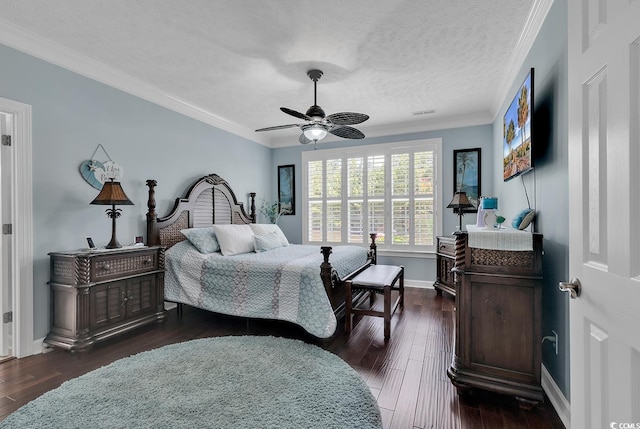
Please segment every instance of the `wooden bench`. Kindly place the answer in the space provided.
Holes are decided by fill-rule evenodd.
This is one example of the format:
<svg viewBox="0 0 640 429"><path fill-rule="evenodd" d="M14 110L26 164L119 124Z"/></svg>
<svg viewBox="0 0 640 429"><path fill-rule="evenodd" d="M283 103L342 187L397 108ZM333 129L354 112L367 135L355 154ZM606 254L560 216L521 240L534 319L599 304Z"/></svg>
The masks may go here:
<svg viewBox="0 0 640 429"><path fill-rule="evenodd" d="M378 265L371 265L352 279L346 282L345 332L350 332L352 328L351 315L364 315L380 317L384 317L384 337L387 341L390 336L390 324L391 318L398 306L402 309L404 305L404 266ZM365 290L370 292L370 306L373 306L375 296L374 293L384 294L383 312L360 307L353 307L352 299L354 290ZM397 299L393 305L391 303L391 290L397 290L399 294Z"/></svg>

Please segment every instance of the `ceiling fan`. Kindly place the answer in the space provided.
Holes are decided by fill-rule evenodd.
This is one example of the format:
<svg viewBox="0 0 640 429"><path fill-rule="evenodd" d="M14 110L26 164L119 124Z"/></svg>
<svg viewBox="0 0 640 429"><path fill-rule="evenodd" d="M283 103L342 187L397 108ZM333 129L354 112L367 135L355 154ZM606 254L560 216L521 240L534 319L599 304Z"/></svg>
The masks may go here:
<svg viewBox="0 0 640 429"><path fill-rule="evenodd" d="M281 125L257 129L256 132L267 131L298 127L303 131L298 140L302 144L307 144L312 142L316 142L326 137L328 132L339 137L349 139L361 139L365 137L363 133L357 129L350 126L361 123L369 119L369 116L365 114L352 112L342 112L331 114L325 117L325 112L321 107L317 105L317 81L322 77L323 73L321 70L314 69L307 72L308 77L314 82L314 104L309 108L305 114L299 112L285 107L279 108L282 112L306 121L305 123Z"/></svg>

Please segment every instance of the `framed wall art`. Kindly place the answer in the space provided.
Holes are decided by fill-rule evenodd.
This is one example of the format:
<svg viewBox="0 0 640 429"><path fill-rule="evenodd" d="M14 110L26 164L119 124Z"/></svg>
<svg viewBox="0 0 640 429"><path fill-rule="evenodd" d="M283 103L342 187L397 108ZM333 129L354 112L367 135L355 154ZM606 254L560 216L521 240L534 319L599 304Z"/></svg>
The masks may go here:
<svg viewBox="0 0 640 429"><path fill-rule="evenodd" d="M292 164L288 165L278 166L278 198L279 210L281 215L295 215L295 166Z"/></svg>
<svg viewBox="0 0 640 429"><path fill-rule="evenodd" d="M481 190L481 148L468 149L454 150L453 162L454 164L454 194L459 191L466 192L468 199L474 207L463 209L463 213L468 213L477 212Z"/></svg>

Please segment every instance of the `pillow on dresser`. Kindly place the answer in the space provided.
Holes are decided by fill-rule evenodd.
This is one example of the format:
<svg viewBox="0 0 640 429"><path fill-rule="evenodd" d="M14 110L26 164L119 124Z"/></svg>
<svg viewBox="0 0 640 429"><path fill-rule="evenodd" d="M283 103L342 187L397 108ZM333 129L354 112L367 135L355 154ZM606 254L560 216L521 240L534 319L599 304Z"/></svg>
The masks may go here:
<svg viewBox="0 0 640 429"><path fill-rule="evenodd" d="M254 252L255 247L253 237L254 234L249 225L243 224L228 224L224 225L214 225L213 228L223 256L229 256L239 254Z"/></svg>
<svg viewBox="0 0 640 429"><path fill-rule="evenodd" d="M290 245L286 237L282 231L277 224L249 224L250 227L254 234L264 236L269 234L274 231L277 236L280 243L280 246L284 247Z"/></svg>
<svg viewBox="0 0 640 429"><path fill-rule="evenodd" d="M207 227L203 228L195 228L183 229L180 231L191 243L199 252L204 254L216 252L220 250L220 247L214 232L213 227Z"/></svg>
<svg viewBox="0 0 640 429"><path fill-rule="evenodd" d="M512 227L519 230L523 230L528 227L531 222L535 216L535 211L529 208L528 208L521 211L512 221Z"/></svg>

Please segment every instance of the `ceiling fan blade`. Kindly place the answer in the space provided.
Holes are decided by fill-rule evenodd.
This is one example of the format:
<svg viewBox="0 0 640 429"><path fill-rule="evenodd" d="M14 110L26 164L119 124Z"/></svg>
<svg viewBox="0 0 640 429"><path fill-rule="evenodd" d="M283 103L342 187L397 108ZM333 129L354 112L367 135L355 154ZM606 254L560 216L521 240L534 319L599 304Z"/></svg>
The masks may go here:
<svg viewBox="0 0 640 429"><path fill-rule="evenodd" d="M297 124L286 124L288 125L283 125L268 127L255 130L257 132L263 131L267 131L283 129L291 128L300 126Z"/></svg>
<svg viewBox="0 0 640 429"><path fill-rule="evenodd" d="M299 138L299 142L304 145L308 144L312 142L314 142L313 141L309 139L302 133Z"/></svg>
<svg viewBox="0 0 640 429"><path fill-rule="evenodd" d="M335 128L329 130L330 133L337 136L348 139L361 139L366 136L360 131L352 127L348 126L343 126Z"/></svg>
<svg viewBox="0 0 640 429"><path fill-rule="evenodd" d="M341 112L328 115L326 119L337 125L352 125L361 123L369 119L369 116L365 114L352 112Z"/></svg>
<svg viewBox="0 0 640 429"><path fill-rule="evenodd" d="M281 107L280 110L285 113L303 120L312 121L313 119L309 116L307 115L285 107Z"/></svg>

